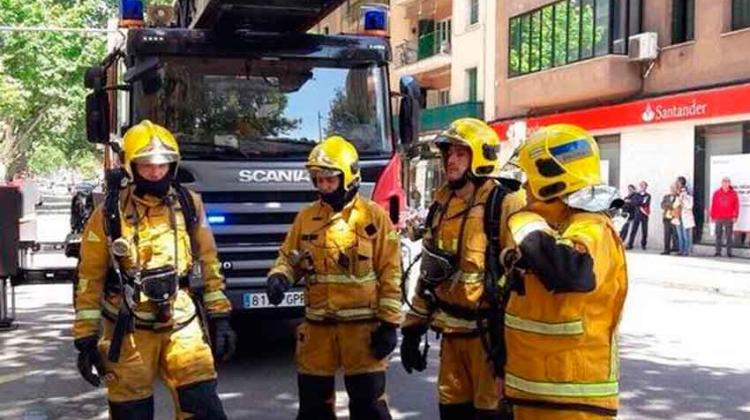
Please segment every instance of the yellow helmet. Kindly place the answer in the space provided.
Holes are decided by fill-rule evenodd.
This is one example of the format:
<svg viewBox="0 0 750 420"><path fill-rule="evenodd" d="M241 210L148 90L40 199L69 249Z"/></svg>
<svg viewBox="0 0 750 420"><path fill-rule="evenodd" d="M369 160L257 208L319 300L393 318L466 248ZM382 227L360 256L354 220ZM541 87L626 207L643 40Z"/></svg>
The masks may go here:
<svg viewBox="0 0 750 420"><path fill-rule="evenodd" d="M488 176L496 174L500 167L501 142L494 129L484 122L474 118L460 118L451 123L449 127L440 133L435 140L436 145L445 153L445 147L452 144L468 147L471 151L471 163L470 172L475 176Z"/></svg>
<svg viewBox="0 0 750 420"><path fill-rule="evenodd" d="M359 166L359 159L357 150L351 143L342 137L338 136L332 136L327 138L314 147L309 156L305 167L311 172L318 171L328 172L332 175L343 174L343 189L348 191L357 186L358 186L361 178Z"/></svg>
<svg viewBox="0 0 750 420"><path fill-rule="evenodd" d="M123 149L124 159L123 164L126 170L132 179L133 175L132 163L164 164L167 163L175 163L180 160L179 147L175 138L167 129L148 120L143 121L127 130L123 138Z"/></svg>
<svg viewBox="0 0 750 420"><path fill-rule="evenodd" d="M567 195L586 187L601 184L600 165L600 154L596 141L586 130L576 126L564 124L558 124L545 127L530 136L520 148L518 159L519 164L526 174L531 192L537 199L546 200Z"/></svg>

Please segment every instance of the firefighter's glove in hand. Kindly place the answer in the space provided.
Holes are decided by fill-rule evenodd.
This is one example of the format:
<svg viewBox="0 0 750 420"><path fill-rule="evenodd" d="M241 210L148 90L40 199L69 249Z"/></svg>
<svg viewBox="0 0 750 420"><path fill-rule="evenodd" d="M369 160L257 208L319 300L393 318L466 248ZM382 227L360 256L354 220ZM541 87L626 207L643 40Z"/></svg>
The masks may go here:
<svg viewBox="0 0 750 420"><path fill-rule="evenodd" d="M75 340L74 344L77 350L79 351L77 365L79 371L84 380L85 380L93 386L98 387L101 383L101 381L105 374L105 369L103 359L97 348L98 337L91 336Z"/></svg>
<svg viewBox="0 0 750 420"><path fill-rule="evenodd" d="M286 277L282 274L277 273L270 276L267 281L267 288L266 292L268 299L270 303L276 306L280 304L284 298L285 294L290 288L290 284Z"/></svg>
<svg viewBox="0 0 750 420"><path fill-rule="evenodd" d="M420 343L424 334L428 331L426 326L417 326L413 327L402 328L402 341L400 351L402 364L407 373L411 374L414 371L421 372L425 370L427 366L427 359L420 350Z"/></svg>
<svg viewBox="0 0 750 420"><path fill-rule="evenodd" d="M371 347L374 357L379 360L383 359L393 352L398 342L397 333L397 326L386 322L381 322L377 329L371 333Z"/></svg>
<svg viewBox="0 0 750 420"><path fill-rule="evenodd" d="M229 360L233 355L235 351L237 338L235 333L232 328L228 317L218 317L210 319L210 330L212 341L212 350L214 359L217 363Z"/></svg>

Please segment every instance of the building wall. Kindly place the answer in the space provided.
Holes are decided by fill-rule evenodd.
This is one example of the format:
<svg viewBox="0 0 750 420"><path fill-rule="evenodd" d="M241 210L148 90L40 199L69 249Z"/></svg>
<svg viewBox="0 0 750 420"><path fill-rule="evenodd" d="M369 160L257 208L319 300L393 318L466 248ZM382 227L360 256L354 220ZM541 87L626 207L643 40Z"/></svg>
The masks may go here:
<svg viewBox="0 0 750 420"><path fill-rule="evenodd" d="M479 1L479 22L469 25L470 17L469 0L453 0L451 84L451 102L458 103L468 101L469 95L467 69L477 68L477 100L482 101L486 95L483 88L485 79L483 70L486 56L485 51L489 51L486 45L484 34L486 27L483 19L487 1Z"/></svg>
<svg viewBox="0 0 750 420"><path fill-rule="evenodd" d="M750 78L750 60L746 49L750 46L750 30L731 31L731 0L695 0L695 40L671 46L671 8L672 0L645 0L645 7L648 12L643 15L643 27L645 31L659 32L659 43L663 50L654 70L645 83L644 92L650 94L723 83Z"/></svg>
<svg viewBox="0 0 750 420"><path fill-rule="evenodd" d="M627 58L606 56L509 79L508 68L509 18L555 2L551 0L515 0L501 3L497 6L496 61L496 103L494 107L494 119L500 119L553 112L574 108L632 99L638 97L750 79L750 60L745 52L750 44L750 29L731 32L731 0L695 0L695 40L672 46L672 0L643 0L642 29L646 32L657 32L659 36L660 56L646 79L641 78L641 64L628 62Z"/></svg>

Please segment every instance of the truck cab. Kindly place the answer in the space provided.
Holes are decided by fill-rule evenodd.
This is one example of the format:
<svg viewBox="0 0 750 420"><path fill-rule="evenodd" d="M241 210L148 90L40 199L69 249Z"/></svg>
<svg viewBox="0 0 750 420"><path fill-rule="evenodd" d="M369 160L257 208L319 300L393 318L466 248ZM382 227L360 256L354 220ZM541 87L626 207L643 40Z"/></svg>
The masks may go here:
<svg viewBox="0 0 750 420"><path fill-rule="evenodd" d="M87 128L89 140L107 145L109 166L117 167L117 144L128 127L146 118L167 128L177 137L182 157L177 174L180 183L201 194L217 244L228 294L235 311L277 317L300 316L304 299L300 289L292 290L278 309L269 305L264 294L266 275L297 212L318 197L303 166L312 147L330 135L340 135L351 141L360 153L362 177L361 194L385 206L396 223L405 201L400 182L399 140L409 142L418 130L418 102L414 81L403 81L398 137L394 131L388 73L390 49L387 39L380 36L353 35L321 36L304 32L343 1L310 1L294 0L273 2L196 0L176 2L172 27L133 27L122 30L122 37L112 37L113 49L101 65L88 69L86 85L93 90L87 99Z"/></svg>

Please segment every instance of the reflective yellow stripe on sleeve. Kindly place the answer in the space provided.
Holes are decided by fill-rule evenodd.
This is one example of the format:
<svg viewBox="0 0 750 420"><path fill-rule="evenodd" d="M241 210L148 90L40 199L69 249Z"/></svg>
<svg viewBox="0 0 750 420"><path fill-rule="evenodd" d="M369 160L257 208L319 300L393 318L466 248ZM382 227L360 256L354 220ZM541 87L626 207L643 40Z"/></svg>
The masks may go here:
<svg viewBox="0 0 750 420"><path fill-rule="evenodd" d="M346 274L316 274L313 279L312 283L334 283L343 284L350 283L358 284L377 281L377 278L374 272L371 272L367 274L362 276L357 276Z"/></svg>
<svg viewBox="0 0 750 420"><path fill-rule="evenodd" d="M203 294L203 301L204 303L208 303L220 300L225 300L227 299L225 295L221 290L211 292Z"/></svg>
<svg viewBox="0 0 750 420"><path fill-rule="evenodd" d="M76 315L75 319L76 321L85 320L97 320L101 318L101 310L97 309L90 309L88 310L80 310L76 311Z"/></svg>
<svg viewBox="0 0 750 420"><path fill-rule="evenodd" d="M517 330L546 335L574 335L583 334L584 331L583 322L579 320L557 323L549 323L525 319L509 314L505 314L505 326Z"/></svg>
<svg viewBox="0 0 750 420"><path fill-rule="evenodd" d="M577 397L581 398L588 397L604 397L617 395L619 391L619 385L617 381L597 383L558 383L531 381L516 376L506 371L505 384L510 387L528 393L539 395L558 397Z"/></svg>
<svg viewBox="0 0 750 420"><path fill-rule="evenodd" d="M380 298L379 301L379 306L392 309L398 312L400 312L401 308L401 302L399 299L385 298Z"/></svg>

